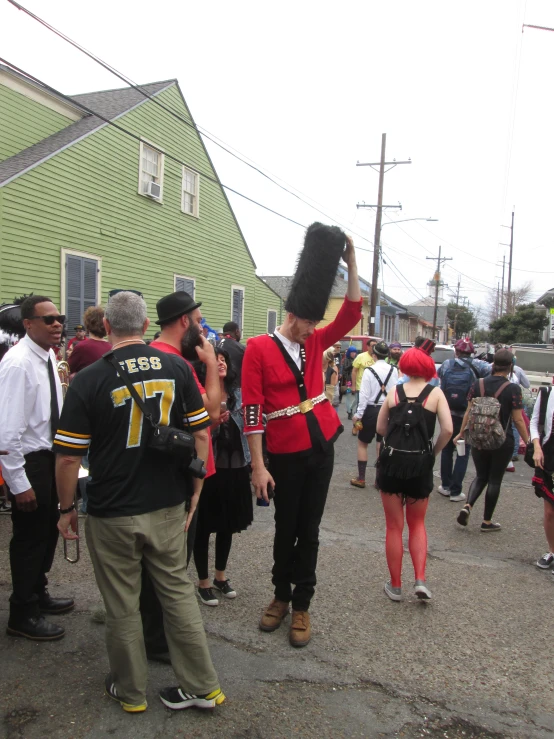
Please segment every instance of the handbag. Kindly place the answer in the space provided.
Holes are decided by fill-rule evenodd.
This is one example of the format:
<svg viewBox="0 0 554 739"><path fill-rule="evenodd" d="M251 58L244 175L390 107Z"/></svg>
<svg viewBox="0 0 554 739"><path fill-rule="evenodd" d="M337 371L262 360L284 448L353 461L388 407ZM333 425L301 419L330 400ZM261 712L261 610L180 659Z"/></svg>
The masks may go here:
<svg viewBox="0 0 554 739"><path fill-rule="evenodd" d="M164 426L155 421L151 413L131 382L126 373L117 361L113 351L103 356L114 368L125 384L135 402L152 427L152 432L148 441L147 447L152 450L172 457L176 461L181 463L185 469L189 470L194 477L205 478L206 472L202 460L198 459L196 453L194 436L189 432L168 425ZM185 411L184 415L190 430L190 425Z"/></svg>
<svg viewBox="0 0 554 739"><path fill-rule="evenodd" d="M540 442L542 447L547 407L550 393L552 389L551 387L541 387L540 390L539 400L540 404L538 424L538 428L540 436ZM532 441L529 441L526 447L524 458L525 463L534 469L536 465L534 461L534 445Z"/></svg>

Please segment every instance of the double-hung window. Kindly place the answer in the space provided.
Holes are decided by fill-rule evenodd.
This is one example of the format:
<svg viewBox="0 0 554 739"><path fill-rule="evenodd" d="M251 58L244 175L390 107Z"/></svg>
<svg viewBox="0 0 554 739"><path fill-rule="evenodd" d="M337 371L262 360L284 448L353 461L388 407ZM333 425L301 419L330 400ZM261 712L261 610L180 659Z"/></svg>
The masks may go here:
<svg viewBox="0 0 554 739"><path fill-rule="evenodd" d="M199 216L199 176L197 172L183 165L182 186L182 211L187 214L197 217Z"/></svg>
<svg viewBox="0 0 554 739"><path fill-rule="evenodd" d="M99 303L100 260L91 256L67 252L62 250L62 277L63 281L62 288L64 311L67 317L67 329L70 337L75 335L74 326L83 322L83 315L86 309Z"/></svg>
<svg viewBox="0 0 554 739"><path fill-rule="evenodd" d="M277 311L269 309L267 313L267 334L273 334L275 330L277 321Z"/></svg>
<svg viewBox="0 0 554 739"><path fill-rule="evenodd" d="M139 187L139 194L144 195L156 200L161 201L163 196L163 183L164 157L163 153L152 146L141 141L140 146L140 164Z"/></svg>
<svg viewBox="0 0 554 739"><path fill-rule="evenodd" d="M188 293L193 299L195 296L195 279L178 275L174 275L174 287L175 291L182 291Z"/></svg>

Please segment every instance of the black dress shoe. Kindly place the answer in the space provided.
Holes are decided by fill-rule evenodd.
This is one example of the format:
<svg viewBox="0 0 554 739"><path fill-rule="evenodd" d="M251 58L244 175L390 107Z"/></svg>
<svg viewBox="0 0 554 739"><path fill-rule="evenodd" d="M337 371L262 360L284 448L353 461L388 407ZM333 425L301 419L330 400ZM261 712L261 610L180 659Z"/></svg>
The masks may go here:
<svg viewBox="0 0 554 739"><path fill-rule="evenodd" d="M9 621L6 631L7 635L18 637L23 637L31 640L44 641L51 641L61 639L65 634L65 628L51 623L45 620L43 616L32 617L16 622Z"/></svg>
<svg viewBox="0 0 554 739"><path fill-rule="evenodd" d="M53 598L46 589L39 597L39 608L42 613L52 614L55 615L64 613L70 611L74 608L74 600L70 598Z"/></svg>

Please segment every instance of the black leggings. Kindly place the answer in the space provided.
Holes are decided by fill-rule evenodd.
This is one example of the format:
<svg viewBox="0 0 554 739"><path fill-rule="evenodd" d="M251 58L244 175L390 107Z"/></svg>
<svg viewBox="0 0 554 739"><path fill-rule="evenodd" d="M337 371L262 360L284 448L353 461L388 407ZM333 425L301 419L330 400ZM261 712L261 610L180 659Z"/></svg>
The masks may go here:
<svg viewBox="0 0 554 739"><path fill-rule="evenodd" d="M199 526L197 529L194 544L194 558L195 564L198 574L199 580L205 580L209 578L208 563L208 558L209 540L211 532L203 529ZM216 532L215 549L215 569L221 571L226 569L229 554L231 549L232 541L232 533L228 532Z"/></svg>
<svg viewBox="0 0 554 739"><path fill-rule="evenodd" d="M513 454L513 436L508 436L504 444L498 450L480 450L472 447L472 455L477 475L471 484L468 497L468 503L472 508L483 491L487 487L485 499L484 520L491 521L499 496L502 481L506 468L510 461Z"/></svg>

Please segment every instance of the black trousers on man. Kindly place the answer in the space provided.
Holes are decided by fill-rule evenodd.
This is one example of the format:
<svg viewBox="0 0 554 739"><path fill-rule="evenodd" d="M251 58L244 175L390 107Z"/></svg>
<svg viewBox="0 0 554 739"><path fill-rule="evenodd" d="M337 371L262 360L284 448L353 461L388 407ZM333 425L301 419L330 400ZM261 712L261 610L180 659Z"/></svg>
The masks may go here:
<svg viewBox="0 0 554 739"><path fill-rule="evenodd" d="M319 528L324 510L334 462L334 448L330 444L327 449L314 449L307 455L295 456L269 454L269 469L275 481L275 516L274 561L272 581L275 587L275 597L279 600L292 603L293 610L307 611L315 590L317 561L319 544Z"/></svg>
<svg viewBox="0 0 554 739"><path fill-rule="evenodd" d="M36 495L37 509L31 512L23 512L18 509L12 496L12 525L13 533L10 545L10 561L13 591L10 600L10 622L16 622L31 617L39 617L39 597L44 591L48 583L47 574L51 568L55 554L59 533L57 527L59 517L58 500L55 479L55 454L50 451L45 450L31 453L25 456L25 472Z"/></svg>

